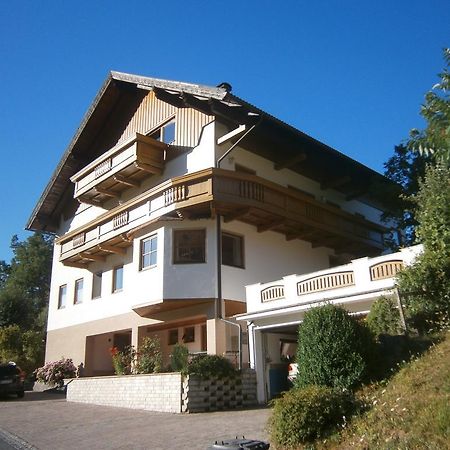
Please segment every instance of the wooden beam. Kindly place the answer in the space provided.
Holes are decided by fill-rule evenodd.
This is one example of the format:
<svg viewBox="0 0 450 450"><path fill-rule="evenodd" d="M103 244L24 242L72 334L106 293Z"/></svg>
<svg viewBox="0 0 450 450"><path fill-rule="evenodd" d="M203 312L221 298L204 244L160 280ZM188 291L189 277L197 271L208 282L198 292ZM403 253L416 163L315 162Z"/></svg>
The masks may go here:
<svg viewBox="0 0 450 450"><path fill-rule="evenodd" d="M68 261L63 261L63 265L65 266L72 267L76 268L85 269L87 268L87 264L79 263Z"/></svg>
<svg viewBox="0 0 450 450"><path fill-rule="evenodd" d="M237 128L227 133L221 137L217 139L217 145L220 145L224 143L234 137L240 134L246 130L246 125L239 125Z"/></svg>
<svg viewBox="0 0 450 450"><path fill-rule="evenodd" d="M211 108L207 100L201 100L194 96L190 94L183 92L182 97L185 106L188 107L193 108L200 111L207 115L211 115L212 113Z"/></svg>
<svg viewBox="0 0 450 450"><path fill-rule="evenodd" d="M182 108L185 106L183 101L178 94L173 94L163 89L154 87L156 88L153 89L157 98L158 99L162 101L170 104L178 108Z"/></svg>
<svg viewBox="0 0 450 450"><path fill-rule="evenodd" d="M337 177L323 181L321 184L321 189L324 190L336 188L344 185L350 182L352 177L348 176L340 176L342 177Z"/></svg>
<svg viewBox="0 0 450 450"><path fill-rule="evenodd" d="M214 115L219 116L236 123L241 124L250 124L255 122L255 120L259 119L259 115L249 115L247 111L244 110L242 106L238 105L234 106L229 106L220 101L213 99L209 99L208 102L210 106L211 110Z"/></svg>
<svg viewBox="0 0 450 450"><path fill-rule="evenodd" d="M274 169L276 170L280 170L285 168L289 168L297 164L306 160L308 156L304 153L302 152L291 158L281 162L274 165Z"/></svg>
<svg viewBox="0 0 450 450"><path fill-rule="evenodd" d="M257 232L260 233L271 230L272 229L278 226L285 224L286 220L285 218L279 218L281 219L276 219L266 224L257 226Z"/></svg>
<svg viewBox="0 0 450 450"><path fill-rule="evenodd" d="M236 210L232 213L227 215L228 216L224 216L224 222L227 223L237 219L247 214L250 210L249 206L245 208L241 208Z"/></svg>
<svg viewBox="0 0 450 450"><path fill-rule="evenodd" d="M116 198L120 196L119 194L113 191L106 189L101 188L99 187L95 187L94 189L97 193L105 195L111 197Z"/></svg>
<svg viewBox="0 0 450 450"><path fill-rule="evenodd" d="M114 176L113 175L113 179L118 182L125 185L135 187L139 187L140 185L141 184L137 181L125 178L125 177L119 174L118 174Z"/></svg>
<svg viewBox="0 0 450 450"><path fill-rule="evenodd" d="M118 247L114 247L109 245L103 244L101 244L97 246L99 250L105 251L105 252L123 255L125 255L127 251L126 250L125 248Z"/></svg>
<svg viewBox="0 0 450 450"><path fill-rule="evenodd" d="M90 205L100 207L102 206L102 202L99 201L94 199L88 199L84 197L78 197L77 200L81 203L89 204Z"/></svg>
<svg viewBox="0 0 450 450"><path fill-rule="evenodd" d="M85 252L83 252L79 253L79 255L82 259L90 261L99 261L103 262L105 261L105 257L103 256L90 254Z"/></svg>
<svg viewBox="0 0 450 450"><path fill-rule="evenodd" d="M162 169L154 166L149 165L145 163L139 162L135 162L134 165L137 168L146 172L153 174L160 174L162 173Z"/></svg>

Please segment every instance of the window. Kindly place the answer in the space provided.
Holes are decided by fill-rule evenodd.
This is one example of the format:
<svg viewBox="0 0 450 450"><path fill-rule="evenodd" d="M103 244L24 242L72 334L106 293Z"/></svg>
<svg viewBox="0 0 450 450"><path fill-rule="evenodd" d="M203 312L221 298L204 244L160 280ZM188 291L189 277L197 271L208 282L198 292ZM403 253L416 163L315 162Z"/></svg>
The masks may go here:
<svg viewBox="0 0 450 450"><path fill-rule="evenodd" d="M174 143L175 139L175 120L171 120L160 128L151 134L150 135L152 138L165 143L170 144Z"/></svg>
<svg viewBox="0 0 450 450"><path fill-rule="evenodd" d="M74 300L74 304L78 304L82 303L83 298L83 291L84 279L82 278L75 281Z"/></svg>
<svg viewBox="0 0 450 450"><path fill-rule="evenodd" d="M174 345L178 343L178 329L171 329L173 330L169 330L168 341L168 345Z"/></svg>
<svg viewBox="0 0 450 450"><path fill-rule="evenodd" d="M92 293L92 299L98 298L101 297L102 277L102 272L98 272L93 274Z"/></svg>
<svg viewBox="0 0 450 450"><path fill-rule="evenodd" d="M121 291L123 288L123 266L118 266L113 269L113 287L112 291L115 292Z"/></svg>
<svg viewBox="0 0 450 450"><path fill-rule="evenodd" d="M227 233L222 233L222 264L237 267L244 268L244 259L243 250L244 248L243 237Z"/></svg>
<svg viewBox="0 0 450 450"><path fill-rule="evenodd" d="M140 270L148 267L155 266L157 262L157 236L155 235L141 241L141 253Z"/></svg>
<svg viewBox="0 0 450 450"><path fill-rule="evenodd" d="M193 263L203 263L206 261L205 256L205 243L206 235L205 230L175 230L173 235L174 241L174 253L173 258L174 264Z"/></svg>
<svg viewBox="0 0 450 450"><path fill-rule="evenodd" d="M183 343L188 343L195 342L195 327L188 327L184 328L184 333L182 339Z"/></svg>
<svg viewBox="0 0 450 450"><path fill-rule="evenodd" d="M67 294L67 285L63 285L59 287L58 305L58 309L60 309L65 308L66 304Z"/></svg>

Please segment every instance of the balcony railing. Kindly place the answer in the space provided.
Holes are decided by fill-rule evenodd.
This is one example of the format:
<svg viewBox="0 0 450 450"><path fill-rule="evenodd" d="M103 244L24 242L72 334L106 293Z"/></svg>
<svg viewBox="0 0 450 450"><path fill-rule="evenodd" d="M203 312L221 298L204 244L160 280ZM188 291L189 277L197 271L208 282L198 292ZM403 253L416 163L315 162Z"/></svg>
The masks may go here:
<svg viewBox="0 0 450 450"><path fill-rule="evenodd" d="M399 252L372 258L362 258L354 260L349 264L314 273L301 275L290 275L278 280L268 283L247 286L247 313L251 314L284 307L310 304L337 299L342 302L346 298L358 298L358 296L373 295L382 290L387 291L392 290L395 286L395 277L404 267L414 262L418 254L422 251L422 247L420 245L404 249Z"/></svg>
<svg viewBox="0 0 450 450"><path fill-rule="evenodd" d="M170 214L174 217L183 218L209 217L213 209L223 216L225 221L236 219L256 226L259 232L270 230L285 234L287 240L296 238L308 240L314 244L336 248L340 247L358 249L362 255L368 252L379 252L383 247L383 227L312 199L307 199L293 191L255 176L219 169L207 169L202 171L169 180L139 195L127 202L111 210L80 228L70 232L58 239L61 246L61 255L60 260L67 264L78 265L103 257L115 250L122 253L125 247L130 244L135 231L156 221Z"/></svg>
<svg viewBox="0 0 450 450"><path fill-rule="evenodd" d="M133 186L137 187L143 178L151 174L161 174L164 163L164 155L167 145L144 135L137 134L134 138L111 149L70 178L75 184L74 197L82 202L97 205L101 205L104 201L114 197L119 197L122 191Z"/></svg>

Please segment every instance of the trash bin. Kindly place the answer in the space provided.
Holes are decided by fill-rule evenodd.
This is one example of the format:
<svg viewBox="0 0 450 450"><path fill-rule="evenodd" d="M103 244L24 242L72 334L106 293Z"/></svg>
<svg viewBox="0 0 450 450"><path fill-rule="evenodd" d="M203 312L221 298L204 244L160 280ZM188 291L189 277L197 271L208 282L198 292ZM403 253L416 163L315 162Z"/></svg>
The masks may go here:
<svg viewBox="0 0 450 450"><path fill-rule="evenodd" d="M207 448L207 450L238 450L242 449L259 450L266 450L270 448L270 444L262 441L256 440L251 440L243 438L241 439L236 438L229 440L217 442L213 445Z"/></svg>

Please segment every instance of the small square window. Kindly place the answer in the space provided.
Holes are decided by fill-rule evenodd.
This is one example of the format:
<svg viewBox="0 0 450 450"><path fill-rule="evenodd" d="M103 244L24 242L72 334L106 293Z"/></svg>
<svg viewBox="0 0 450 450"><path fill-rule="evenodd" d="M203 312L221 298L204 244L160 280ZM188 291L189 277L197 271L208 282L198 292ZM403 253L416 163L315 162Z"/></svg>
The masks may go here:
<svg viewBox="0 0 450 450"><path fill-rule="evenodd" d="M74 304L78 304L82 303L83 299L83 293L84 279L82 278L75 281L74 300Z"/></svg>
<svg viewBox="0 0 450 450"><path fill-rule="evenodd" d="M174 345L178 343L178 329L171 329L173 330L169 330L168 341L168 345Z"/></svg>
<svg viewBox="0 0 450 450"><path fill-rule="evenodd" d="M142 269L153 266L157 265L157 236L155 235L141 241L141 255L140 268Z"/></svg>
<svg viewBox="0 0 450 450"><path fill-rule="evenodd" d="M195 327L185 327L184 330L182 339L183 343L188 343L195 342Z"/></svg>
<svg viewBox="0 0 450 450"><path fill-rule="evenodd" d="M174 241L174 249L173 247L174 254L173 258L174 264L197 263L202 263L206 262L205 253L205 246L206 234L205 230L175 230L173 235Z"/></svg>
<svg viewBox="0 0 450 450"><path fill-rule="evenodd" d="M171 144L175 142L175 133L176 127L175 120L171 120L150 135L153 139L163 142L167 144Z"/></svg>
<svg viewBox="0 0 450 450"><path fill-rule="evenodd" d="M222 233L222 264L242 268L244 268L244 248L243 237L227 233Z"/></svg>
<svg viewBox="0 0 450 450"><path fill-rule="evenodd" d="M92 291L92 299L98 298L101 297L102 279L102 273L101 271L93 274Z"/></svg>
<svg viewBox="0 0 450 450"><path fill-rule="evenodd" d="M67 299L67 285L65 284L66 285L62 285L59 287L58 304L58 309L60 309L65 308Z"/></svg>
<svg viewBox="0 0 450 450"><path fill-rule="evenodd" d="M123 266L118 266L113 269L113 287L112 291L115 292L121 291L123 288Z"/></svg>

